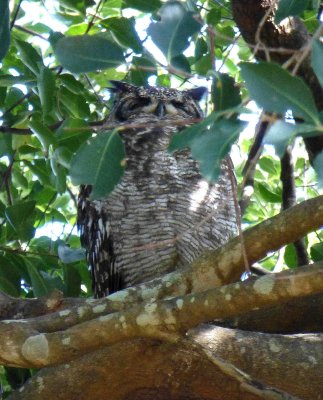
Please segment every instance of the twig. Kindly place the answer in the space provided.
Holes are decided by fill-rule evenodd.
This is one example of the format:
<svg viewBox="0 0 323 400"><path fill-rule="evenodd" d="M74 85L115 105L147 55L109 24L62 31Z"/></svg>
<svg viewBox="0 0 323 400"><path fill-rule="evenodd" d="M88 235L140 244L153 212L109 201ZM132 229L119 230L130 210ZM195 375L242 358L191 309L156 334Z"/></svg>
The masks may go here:
<svg viewBox="0 0 323 400"><path fill-rule="evenodd" d="M243 180L240 187L241 197L239 202L242 216L248 206L251 195L250 193L246 193L245 188L249 187L253 188L254 184L254 175L257 163L262 151L262 142L268 127L268 121L265 121L261 115L256 130L255 138L248 155L248 158L242 172L243 176Z"/></svg>
<svg viewBox="0 0 323 400"><path fill-rule="evenodd" d="M29 91L16 102L10 107L6 110L3 113L4 116L12 111L15 107L19 106L22 102L30 97L33 93L32 91Z"/></svg>
<svg viewBox="0 0 323 400"><path fill-rule="evenodd" d="M233 168L230 168L228 164L229 175L232 193L233 197L235 212L237 228L238 228L238 236L240 240L242 253L245 267L245 271L249 274L251 274L250 266L249 263L245 246L242 229L241 218L241 212L237 197L237 186L235 177L233 172ZM226 159L227 164L232 163L232 161L227 159L227 161Z"/></svg>
<svg viewBox="0 0 323 400"><path fill-rule="evenodd" d="M48 38L46 38L38 33L33 31L32 30L25 27L18 25L13 26L18 30L19 30L26 33L31 34L33 36L38 37L43 40L48 42Z"/></svg>
<svg viewBox="0 0 323 400"><path fill-rule="evenodd" d="M102 4L103 4L103 0L100 0L97 6L94 14L89 22L89 23L86 30L85 34L89 33L90 30L94 24L95 19L97 18L97 14L99 13L99 10Z"/></svg>
<svg viewBox="0 0 323 400"><path fill-rule="evenodd" d="M19 2L14 13L13 18L10 24L10 29L11 31L13 27L17 18L21 5L21 4L23 0L19 0Z"/></svg>
<svg viewBox="0 0 323 400"><path fill-rule="evenodd" d="M18 249L14 249L9 247L4 246L0 246L0 251L14 253L14 254L33 255L50 257L54 257L54 258L58 259L58 256L54 254L46 253L35 252L27 250Z"/></svg>
<svg viewBox="0 0 323 400"><path fill-rule="evenodd" d="M323 32L323 25L321 25L317 30L310 41L308 43L303 50L299 58L297 58L297 61L291 73L294 75L296 75L302 63L307 57L311 51L313 46L314 40L318 39L322 34Z"/></svg>
<svg viewBox="0 0 323 400"><path fill-rule="evenodd" d="M270 61L270 54L267 47L266 46L262 41L260 35L261 37L261 32L264 26L268 19L269 15L273 13L274 8L276 7L277 1L277 0L270 5L268 9L265 13L258 25L255 35L256 47L254 48L253 55L255 56L259 49L258 45L262 44L262 49L265 53L266 61Z"/></svg>

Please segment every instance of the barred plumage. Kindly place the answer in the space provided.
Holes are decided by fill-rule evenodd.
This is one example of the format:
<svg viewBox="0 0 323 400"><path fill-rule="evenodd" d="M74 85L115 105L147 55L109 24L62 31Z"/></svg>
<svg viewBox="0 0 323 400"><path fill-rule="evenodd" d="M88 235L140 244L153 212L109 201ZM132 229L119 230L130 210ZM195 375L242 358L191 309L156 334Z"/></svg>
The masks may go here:
<svg viewBox="0 0 323 400"><path fill-rule="evenodd" d="M226 242L236 231L236 222L233 199L232 186L230 182L231 164L229 159L223 160L221 176L216 184L209 184L200 175L197 163L192 159L188 150L180 151L170 154L167 150L171 136L185 126L177 124L179 120L201 118L202 114L198 102L204 91L203 87L187 91L180 91L166 88L138 87L120 82L114 82L116 98L109 120L119 122L128 126L119 132L125 143L127 159L126 171L121 181L106 199L91 201L87 198L91 190L89 186L81 187L78 208L78 224L81 234L82 245L86 248L88 262L91 267L95 297L100 297L129 286L143 282L165 274L193 261L205 249L214 249Z"/></svg>

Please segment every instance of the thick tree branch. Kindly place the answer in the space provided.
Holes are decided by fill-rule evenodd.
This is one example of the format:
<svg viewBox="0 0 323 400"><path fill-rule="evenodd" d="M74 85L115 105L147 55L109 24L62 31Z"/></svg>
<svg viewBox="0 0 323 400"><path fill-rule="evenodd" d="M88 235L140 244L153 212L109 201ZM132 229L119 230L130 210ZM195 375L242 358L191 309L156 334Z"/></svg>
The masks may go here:
<svg viewBox="0 0 323 400"><path fill-rule="evenodd" d="M19 319L37 316L49 313L53 311L57 310L62 302L62 296L60 292L54 291L51 296L46 298L24 299L15 298L8 295L0 291L0 320L7 318L15 319Z"/></svg>
<svg viewBox="0 0 323 400"><path fill-rule="evenodd" d="M319 294L295 299L283 304L277 304L273 306L258 310L253 310L233 317L215 321L216 324L226 327L251 331L286 334L291 333L300 333L323 332L323 319L317 317L323 315L323 292Z"/></svg>
<svg viewBox="0 0 323 400"><path fill-rule="evenodd" d="M298 396L310 400L317 399L323 388L323 334L293 335L272 335L228 329L207 325L202 325L188 333L196 341L217 357L233 364L254 378Z"/></svg>
<svg viewBox="0 0 323 400"><path fill-rule="evenodd" d="M6 338L0 344L0 362L5 365L28 367L41 367L65 362L104 346L137 337L143 337L169 341L176 341L189 329L203 322L239 314L249 310L267 307L276 304L286 302L294 298L315 294L323 291L323 262L304 268L266 276L253 280L232 284L221 288L209 290L184 296L156 302L143 303L119 313L108 314L99 318L76 325L63 331L48 333L43 333L34 329L27 321L5 321L0 324L0 337Z"/></svg>
<svg viewBox="0 0 323 400"><path fill-rule="evenodd" d="M148 339L136 339L104 348L76 359L67 364L44 369L31 379L18 391L9 396L8 400L41 400L45 399L66 400L87 400L95 397L105 399L152 400L230 400L234 399L255 400L261 399L280 400L292 400L296 398L277 389L271 389L238 370L233 365L220 359L191 340L182 339L175 343L161 342ZM63 386L64 390L56 391Z"/></svg>

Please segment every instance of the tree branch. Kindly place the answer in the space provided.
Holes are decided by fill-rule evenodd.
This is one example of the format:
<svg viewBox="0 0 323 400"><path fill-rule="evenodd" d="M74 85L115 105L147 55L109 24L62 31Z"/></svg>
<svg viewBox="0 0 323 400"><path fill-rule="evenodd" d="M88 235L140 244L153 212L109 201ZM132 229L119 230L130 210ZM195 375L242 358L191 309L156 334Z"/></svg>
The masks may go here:
<svg viewBox="0 0 323 400"><path fill-rule="evenodd" d="M164 400L215 400L234 399L255 400L261 399L280 400L292 400L296 398L277 389L269 388L239 370L232 365L220 359L191 340L182 339L175 343L162 343L149 339L136 339L131 341L123 342L110 347L104 348L76 359L67 364L49 368L45 368L32 378L18 391L9 396L7 400L40 400L47 399L72 400L70 399L87 400L93 398L93 393L98 398L141 400L145 399ZM64 387L64 390L57 392L57 388Z"/></svg>
<svg viewBox="0 0 323 400"><path fill-rule="evenodd" d="M323 262L300 269L269 275L253 280L249 280L229 285L221 288L208 290L202 292L156 302L151 301L137 305L119 313L107 314L101 317L74 326L63 331L45 333L38 331L27 321L5 321L0 324L0 337L7 338L0 345L0 362L5 365L37 368L66 362L76 357L115 343L138 337L142 337L175 342L189 329L203 322L235 315L254 309L262 308L286 302L294 298L315 294L323 291ZM106 311L101 306L98 311Z"/></svg>
<svg viewBox="0 0 323 400"><path fill-rule="evenodd" d="M296 192L294 176L294 169L292 157L292 151L291 146L288 146L281 160L281 174L280 178L282 183L282 205L283 209L288 209L296 204ZM307 252L304 238L301 238L293 243L295 250L297 258L297 266L305 265L309 263L309 258Z"/></svg>
<svg viewBox="0 0 323 400"><path fill-rule="evenodd" d="M323 334L293 335L278 335L228 329L207 325L201 325L187 334L218 358L224 359L258 380L279 388L302 398L311 400L316 399L322 389L323 353Z"/></svg>

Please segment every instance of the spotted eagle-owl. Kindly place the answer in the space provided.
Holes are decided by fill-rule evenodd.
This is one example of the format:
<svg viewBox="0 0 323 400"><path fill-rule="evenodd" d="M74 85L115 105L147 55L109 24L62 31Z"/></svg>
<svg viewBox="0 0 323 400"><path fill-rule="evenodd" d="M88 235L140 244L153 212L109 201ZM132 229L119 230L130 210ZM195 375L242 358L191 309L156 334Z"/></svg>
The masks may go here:
<svg viewBox="0 0 323 400"><path fill-rule="evenodd" d="M222 164L220 177L216 183L211 184L201 177L197 162L191 157L188 149L170 153L168 147L172 135L190 124L188 119L197 120L203 116L198 103L205 91L205 87L182 91L159 87L138 87L126 83L113 81L115 100L108 121L126 126L119 132L125 144L126 156L126 166L123 178L108 197L100 200L89 200L90 186L81 187L78 205L78 225L81 235L81 243L86 249L87 259L91 269L95 297L101 297L126 287L132 286L165 274L190 263L205 249L214 249L225 243L236 231L236 225L231 174L231 164L229 159L225 159Z"/></svg>

